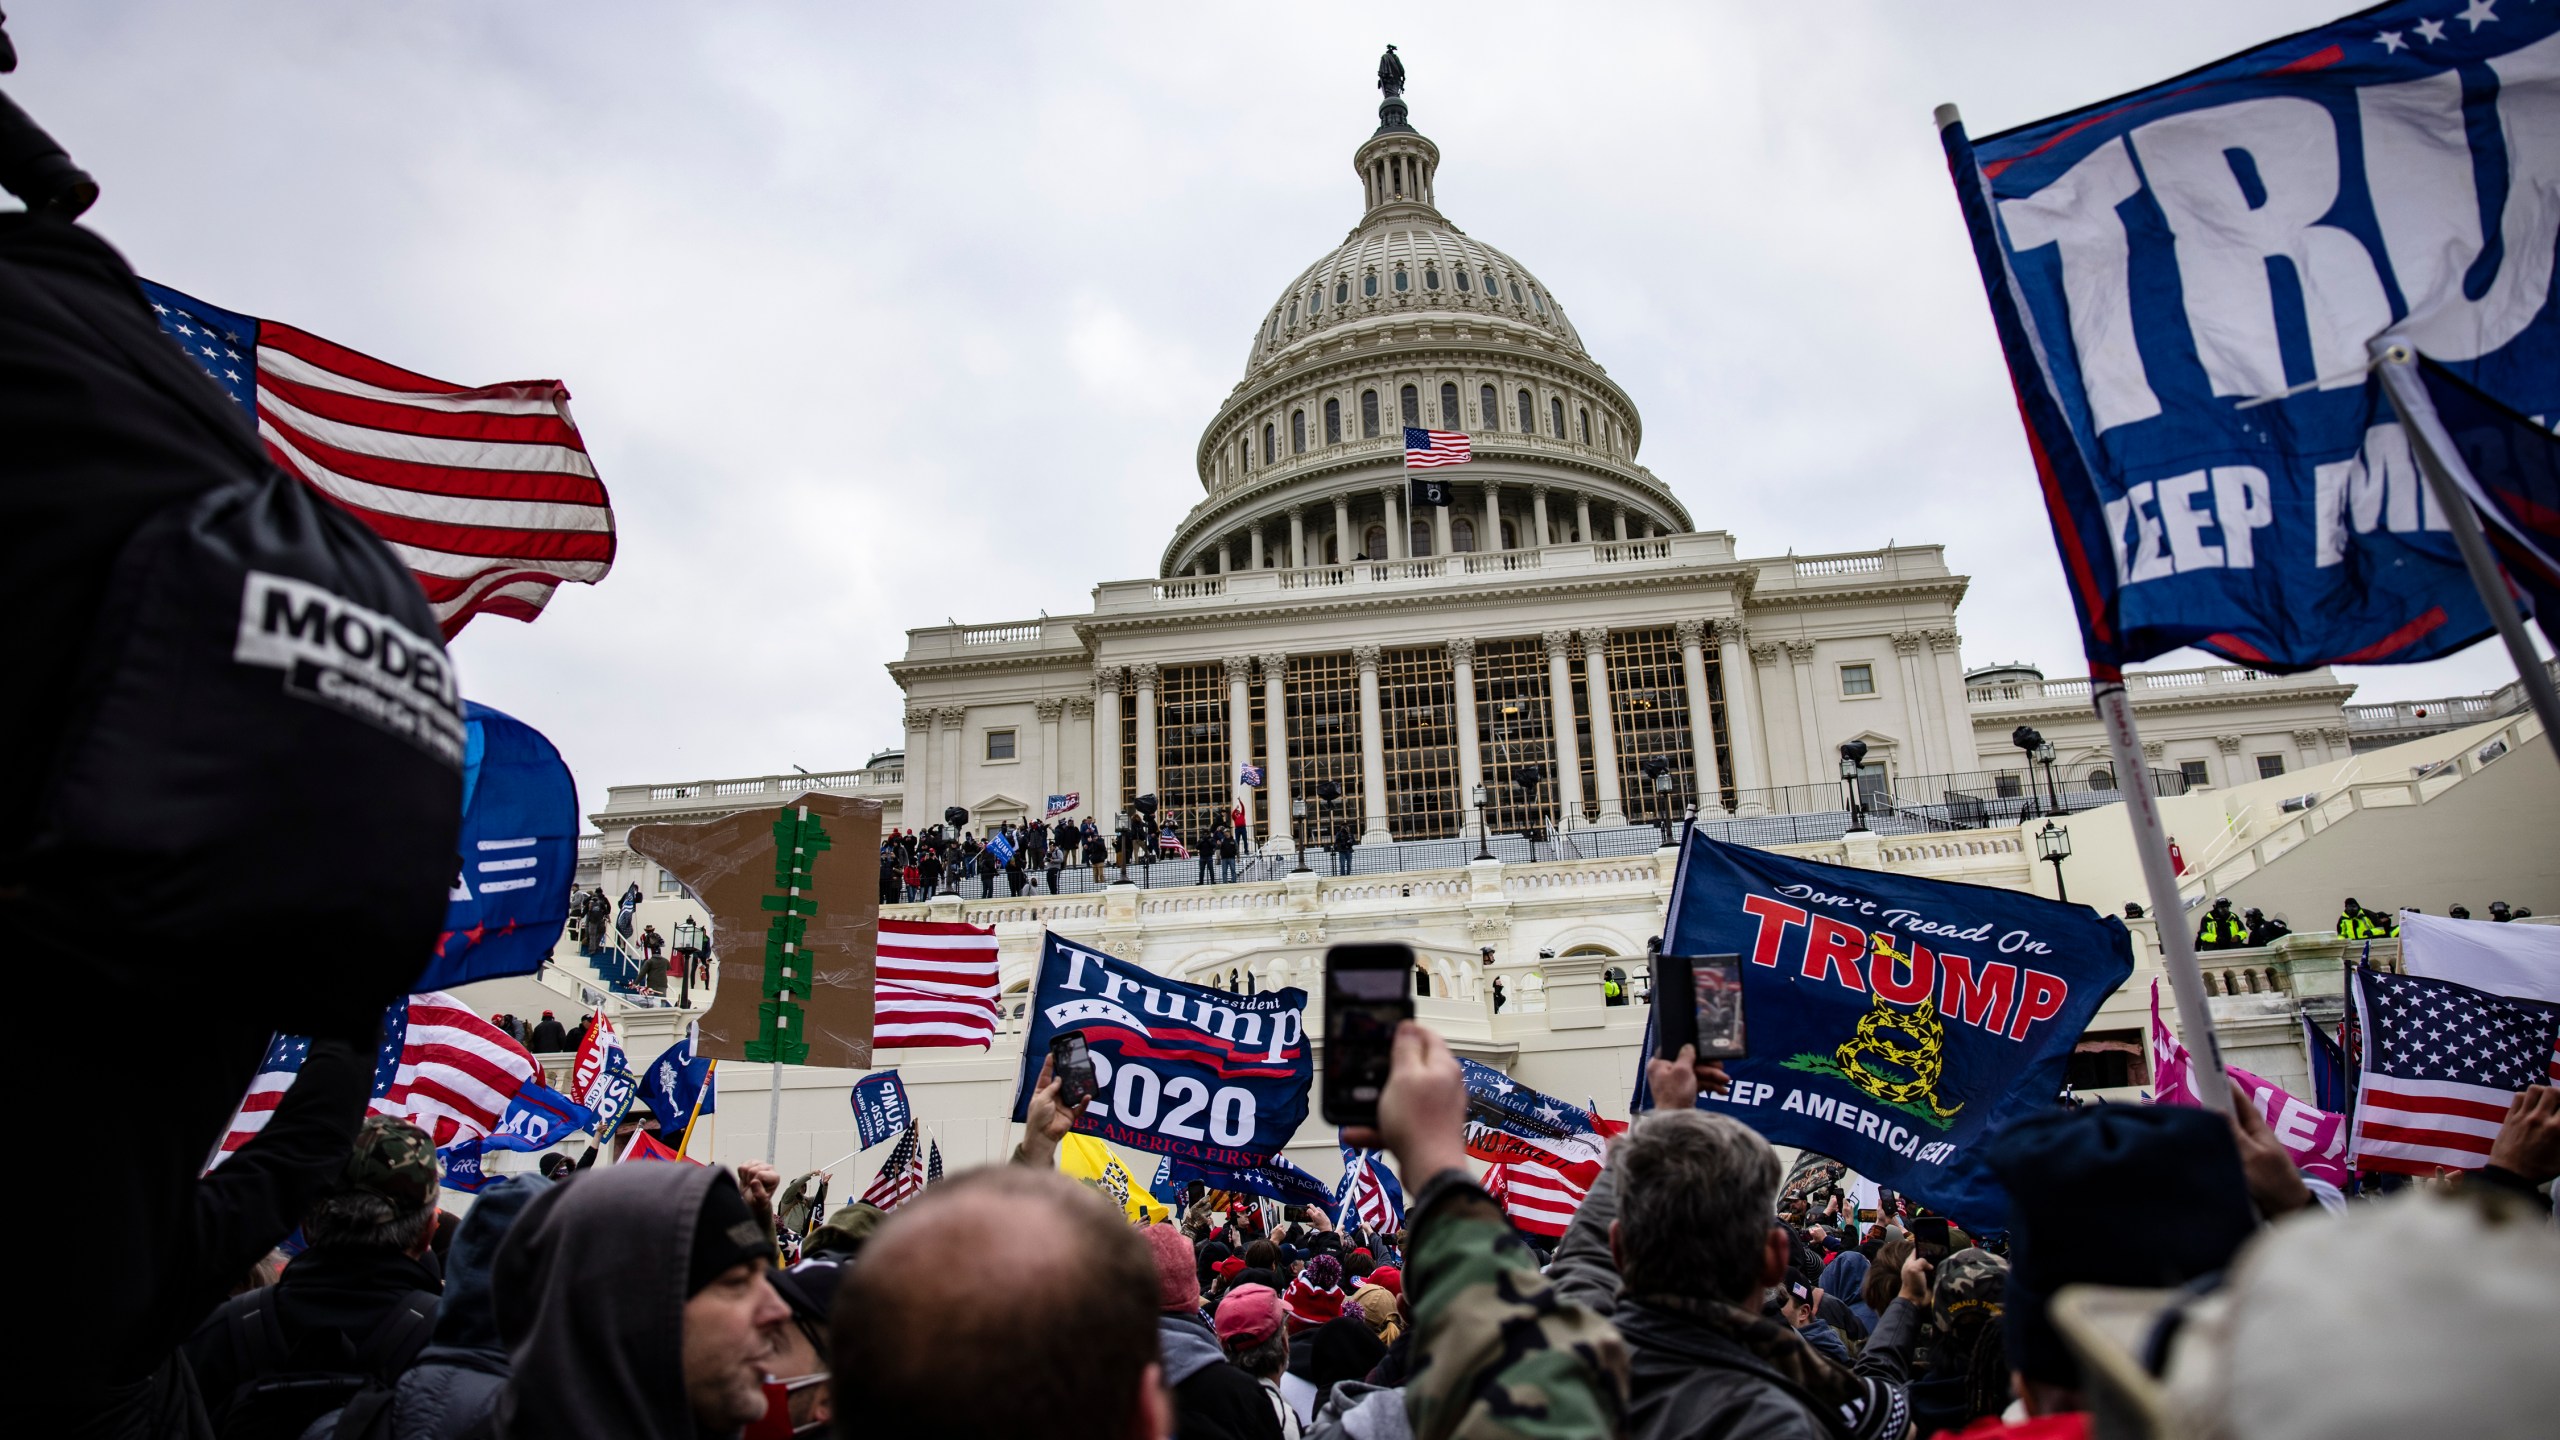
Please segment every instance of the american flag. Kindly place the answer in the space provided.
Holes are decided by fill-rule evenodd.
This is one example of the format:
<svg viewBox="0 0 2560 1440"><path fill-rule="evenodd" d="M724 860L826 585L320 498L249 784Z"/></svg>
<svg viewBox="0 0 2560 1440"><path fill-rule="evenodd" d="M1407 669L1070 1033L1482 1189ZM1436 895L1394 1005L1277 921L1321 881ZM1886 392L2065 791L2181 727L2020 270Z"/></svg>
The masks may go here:
<svg viewBox="0 0 2560 1440"><path fill-rule="evenodd" d="M401 369L284 324L221 309L147 280L142 284L165 333L247 412L275 462L366 522L410 566L449 640L477 613L531 621L563 581L597 582L609 571L617 546L610 503L568 410L568 390L556 380L515 381L480 387L460 386Z"/></svg>
<svg viewBox="0 0 2560 1440"><path fill-rule="evenodd" d="M999 1009L997 941L993 930L960 923L882 920L879 925L873 1038L876 1046L887 1048L992 1047Z"/></svg>
<svg viewBox="0 0 2560 1440"><path fill-rule="evenodd" d="M1335 1223L1346 1231L1356 1225L1381 1234L1403 1228L1404 1199L1399 1182L1376 1150L1344 1147L1345 1174L1336 1194Z"/></svg>
<svg viewBox="0 0 2560 1440"><path fill-rule="evenodd" d="M926 1168L925 1184L937 1183L944 1177L944 1166L937 1139L928 1142L929 1157Z"/></svg>
<svg viewBox="0 0 2560 1440"><path fill-rule="evenodd" d="M1600 1174L1601 1166L1593 1162L1552 1162L1523 1158L1498 1163L1489 1169L1486 1186L1518 1230L1551 1239L1560 1238Z"/></svg>
<svg viewBox="0 0 2560 1440"><path fill-rule="evenodd" d="M923 1190L931 1178L918 1124L910 1124L861 1198L885 1211L893 1210Z"/></svg>
<svg viewBox="0 0 2560 1440"><path fill-rule="evenodd" d="M2362 1036L2349 1162L2357 1168L2422 1174L2482 1167L2515 1095L2529 1085L2560 1083L2560 1007L2499 996L2446 981L2363 970L2356 977Z"/></svg>
<svg viewBox="0 0 2560 1440"><path fill-rule="evenodd" d="M426 1130L438 1147L492 1134L509 1103L526 1083L540 1079L540 1066L522 1046L449 994L431 991L396 1002L386 1012L369 1111L404 1118ZM227 1156L263 1129L308 1056L309 1037L276 1035L219 1148Z"/></svg>
<svg viewBox="0 0 2560 1440"><path fill-rule="evenodd" d="M1422 469L1469 463L1472 457L1470 437L1462 432L1447 432L1409 427L1404 429L1406 469Z"/></svg>

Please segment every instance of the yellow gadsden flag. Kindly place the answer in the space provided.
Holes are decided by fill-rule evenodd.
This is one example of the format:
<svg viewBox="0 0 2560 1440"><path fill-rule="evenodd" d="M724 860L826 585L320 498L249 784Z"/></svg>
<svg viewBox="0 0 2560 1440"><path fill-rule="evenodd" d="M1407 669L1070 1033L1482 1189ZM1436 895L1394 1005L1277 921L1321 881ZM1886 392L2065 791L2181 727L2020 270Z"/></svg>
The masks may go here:
<svg viewBox="0 0 2560 1440"><path fill-rule="evenodd" d="M1133 1225L1171 1221L1171 1208L1154 1200L1134 1178L1110 1145L1090 1136L1071 1133L1063 1138L1057 1155L1060 1171L1105 1193L1118 1204Z"/></svg>

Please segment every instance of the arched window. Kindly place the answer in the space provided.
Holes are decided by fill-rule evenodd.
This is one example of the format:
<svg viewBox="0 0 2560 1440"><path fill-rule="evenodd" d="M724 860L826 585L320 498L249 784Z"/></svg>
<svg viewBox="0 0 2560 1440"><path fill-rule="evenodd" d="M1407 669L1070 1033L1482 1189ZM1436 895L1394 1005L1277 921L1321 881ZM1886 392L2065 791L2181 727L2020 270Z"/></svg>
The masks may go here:
<svg viewBox="0 0 2560 1440"><path fill-rule="evenodd" d="M1378 438L1380 431L1380 414L1378 393L1373 389L1362 391L1361 402L1362 433L1364 438Z"/></svg>
<svg viewBox="0 0 2560 1440"><path fill-rule="evenodd" d="M1409 554L1414 557L1429 557L1433 552L1433 534L1430 522L1415 518L1409 524Z"/></svg>
<svg viewBox="0 0 2560 1440"><path fill-rule="evenodd" d="M1397 292L1404 292L1409 290L1410 284L1408 272L1400 267L1394 272L1393 287Z"/></svg>
<svg viewBox="0 0 2560 1440"><path fill-rule="evenodd" d="M1487 430L1498 430L1500 426L1499 406L1494 387L1490 385L1480 386L1479 401L1482 423Z"/></svg>
<svg viewBox="0 0 2560 1440"><path fill-rule="evenodd" d="M1312 289L1308 298L1308 307L1311 318L1321 310L1324 298L1322 285L1318 285Z"/></svg>
<svg viewBox="0 0 2560 1440"><path fill-rule="evenodd" d="M1266 465L1275 462L1277 457L1276 440L1276 427L1266 422L1262 434L1262 442L1263 460Z"/></svg>
<svg viewBox="0 0 2560 1440"><path fill-rule="evenodd" d="M1586 406L1578 410L1579 428L1579 436L1581 443L1588 445L1591 440L1590 414Z"/></svg>
<svg viewBox="0 0 2560 1440"><path fill-rule="evenodd" d="M1567 438L1565 411L1561 399L1551 397L1551 418L1554 437L1560 439Z"/></svg>
<svg viewBox="0 0 2560 1440"><path fill-rule="evenodd" d="M1462 293L1471 293L1471 281L1470 274L1461 268L1454 272L1454 278L1457 289Z"/></svg>
<svg viewBox="0 0 2560 1440"><path fill-rule="evenodd" d="M1457 387L1452 383L1443 383L1440 389L1440 418L1443 425L1450 430L1462 429Z"/></svg>
<svg viewBox="0 0 2560 1440"><path fill-rule="evenodd" d="M1378 286L1377 275L1373 272L1363 275L1363 295L1369 297L1374 297L1378 292Z"/></svg>
<svg viewBox="0 0 2560 1440"><path fill-rule="evenodd" d="M1500 525L1501 545L1505 550L1516 549L1518 545L1515 524L1512 520L1504 519Z"/></svg>
<svg viewBox="0 0 2560 1440"><path fill-rule="evenodd" d="M1528 389L1521 389L1517 394L1518 430L1524 434L1536 434L1532 394Z"/></svg>
<svg viewBox="0 0 2560 1440"><path fill-rule="evenodd" d="M1488 271L1483 274L1482 288L1485 295L1489 298L1498 299L1499 291L1495 276L1492 272Z"/></svg>
<svg viewBox="0 0 2560 1440"><path fill-rule="evenodd" d="M1440 273L1434 264L1426 267L1424 278L1425 289L1436 291L1441 288Z"/></svg>
<svg viewBox="0 0 2560 1440"><path fill-rule="evenodd" d="M1522 288L1515 278L1509 286L1512 299L1515 304L1523 303Z"/></svg>
<svg viewBox="0 0 2560 1440"><path fill-rule="evenodd" d="M1294 326L1297 322L1299 310L1298 302L1293 298L1288 308L1285 323L1290 326Z"/></svg>
<svg viewBox="0 0 2560 1440"><path fill-rule="evenodd" d="M1239 438L1239 450L1238 469L1240 473L1251 468L1251 447L1249 438Z"/></svg>
<svg viewBox="0 0 2560 1440"><path fill-rule="evenodd" d="M1477 550L1475 522L1469 517L1459 516L1452 520L1452 553L1468 553Z"/></svg>
<svg viewBox="0 0 2560 1440"><path fill-rule="evenodd" d="M1293 454L1301 454L1305 451L1307 438L1305 413L1302 408L1292 411L1291 422L1291 449Z"/></svg>
<svg viewBox="0 0 2560 1440"><path fill-rule="evenodd" d="M1402 387L1400 393L1400 411L1403 425L1408 428L1419 428L1422 423L1419 410L1418 393L1415 386L1409 384Z"/></svg>
<svg viewBox="0 0 2560 1440"><path fill-rule="evenodd" d="M1335 303L1338 305L1347 303L1349 298L1349 282L1347 277L1338 279L1334 295Z"/></svg>
<svg viewBox="0 0 2560 1440"><path fill-rule="evenodd" d="M2094 791L2107 791L2115 789L2115 778L2111 769L2103 767L2091 770L2088 777L2088 787Z"/></svg>
<svg viewBox="0 0 2560 1440"><path fill-rule="evenodd" d="M1328 532L1323 539L1322 546L1323 564L1340 564L1343 558L1339 553L1339 537Z"/></svg>
<svg viewBox="0 0 2560 1440"><path fill-rule="evenodd" d="M1327 398L1324 409L1325 441L1328 445L1339 443L1342 439L1340 402L1338 398Z"/></svg>
<svg viewBox="0 0 2560 1440"><path fill-rule="evenodd" d="M1364 532L1362 558L1373 560L1384 559L1387 555L1386 530L1382 524L1370 524Z"/></svg>
<svg viewBox="0 0 2560 1440"><path fill-rule="evenodd" d="M1547 305L1541 292L1533 288L1530 293L1537 312L1541 315L1547 314Z"/></svg>

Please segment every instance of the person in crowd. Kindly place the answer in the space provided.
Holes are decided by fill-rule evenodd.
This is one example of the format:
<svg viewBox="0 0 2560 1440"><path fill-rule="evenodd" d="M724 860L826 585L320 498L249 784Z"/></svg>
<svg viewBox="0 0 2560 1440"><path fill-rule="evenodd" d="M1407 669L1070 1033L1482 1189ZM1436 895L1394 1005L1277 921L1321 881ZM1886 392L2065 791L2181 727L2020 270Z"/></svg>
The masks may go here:
<svg viewBox="0 0 2560 1440"><path fill-rule="evenodd" d="M1236 883L1238 879L1238 864L1241 854L1240 827L1221 825L1215 833L1215 846L1223 883Z"/></svg>
<svg viewBox="0 0 2560 1440"><path fill-rule="evenodd" d="M2466 905L2456 904L2449 907L2448 918L2459 920L2468 920L2473 917Z"/></svg>
<svg viewBox="0 0 2560 1440"><path fill-rule="evenodd" d="M276 1285L234 1298L213 1312L186 1342L184 1353L215 1431L226 1440L299 1436L320 1416L345 1404L370 1383L387 1384L407 1368L431 1338L442 1284L428 1256L436 1224L439 1174L433 1142L419 1127L389 1116L367 1116L331 1184L300 1218L306 1248L289 1263Z"/></svg>
<svg viewBox="0 0 2560 1440"><path fill-rule="evenodd" d="M1492 982L1492 1008L1497 1013L1501 1012L1507 1002L1508 997L1502 978L1496 976Z"/></svg>
<svg viewBox="0 0 2560 1440"><path fill-rule="evenodd" d="M867 1201L859 1201L837 1209L805 1237L802 1249L802 1261L831 1260L846 1264L853 1261L887 1216L887 1212Z"/></svg>
<svg viewBox="0 0 2560 1440"><path fill-rule="evenodd" d="M1063 844L1053 843L1045 848L1044 870L1047 892L1053 896L1061 893L1063 873L1068 863L1068 854Z"/></svg>
<svg viewBox="0 0 2560 1440"><path fill-rule="evenodd" d="M1832 1255L1821 1270L1817 1283L1826 1296L1836 1298L1844 1304L1858 1325L1860 1336L1873 1329L1879 1318L1879 1312L1865 1304L1863 1293L1871 1267L1870 1257L1855 1248L1844 1248Z"/></svg>
<svg viewBox="0 0 2560 1440"><path fill-rule="evenodd" d="M1019 897L1027 886L1029 874L1029 857L1026 849L1018 844L1004 861L1004 872L1009 896Z"/></svg>
<svg viewBox="0 0 2560 1440"><path fill-rule="evenodd" d="M2271 945L2276 940L2291 933L2289 925L2281 918L2268 918L2260 908L2252 907L2244 912L2248 945L2253 948Z"/></svg>
<svg viewBox="0 0 2560 1440"><path fill-rule="evenodd" d="M1110 850L1097 824L1089 817L1084 821L1081 833L1083 861L1090 867L1092 883L1098 886L1106 882L1105 868L1110 858Z"/></svg>
<svg viewBox="0 0 2560 1440"><path fill-rule="evenodd" d="M558 1021L553 1011L545 1009L540 1020L534 1026L526 1043L528 1049L536 1053L557 1053L568 1048L566 1031Z"/></svg>
<svg viewBox="0 0 2560 1440"><path fill-rule="evenodd" d="M944 874L943 860L937 848L927 846L919 853L917 860L919 899L928 898L940 890Z"/></svg>
<svg viewBox="0 0 2560 1440"><path fill-rule="evenodd" d="M2201 920L2195 936L2195 946L2201 952L2224 951L2248 947L2250 943L2247 928L2234 913L2229 897L2217 897Z"/></svg>
<svg viewBox="0 0 2560 1440"><path fill-rule="evenodd" d="M729 1434L766 1414L765 1376L781 1359L791 1309L769 1280L775 1245L729 1172L712 1166L625 1163L591 1171L534 1198L499 1252L495 1276L498 1329L511 1354L511 1372L498 1404L496 1432L503 1440L573 1436L575 1440L689 1440L698 1434Z"/></svg>
<svg viewBox="0 0 2560 1440"><path fill-rule="evenodd" d="M1331 848L1335 858L1335 872L1338 877L1351 875L1353 855L1357 845L1357 833L1351 822L1346 818L1336 821L1333 832Z"/></svg>
<svg viewBox="0 0 2560 1440"><path fill-rule="evenodd" d="M511 1174L491 1181L478 1193L468 1216L462 1221L443 1266L442 1288L428 1344L396 1381L370 1383L341 1409L304 1432L315 1440L456 1440L492 1432L496 1404L509 1372L509 1354L499 1338L493 1284L496 1257L504 1239L532 1200L551 1186L550 1179Z"/></svg>
<svg viewBox="0 0 2560 1440"><path fill-rule="evenodd" d="M2335 933L2342 939L2352 940L2371 938L2381 933L2375 918L2364 911L2355 898L2349 897L2343 901Z"/></svg>
<svg viewBox="0 0 2560 1440"><path fill-rule="evenodd" d="M2010 1380L2001 1318L2004 1311L2008 1261L1983 1249L1970 1247L1952 1253L1936 1267L1933 1290L1936 1330L1926 1366L1909 1387L1913 1418L1920 1435L1961 1429L1982 1417L1999 1415L2009 1402Z"/></svg>
<svg viewBox="0 0 2560 1440"><path fill-rule="evenodd" d="M974 865L980 882L982 899L993 899L996 877L1001 867L992 847L979 846L974 857Z"/></svg>
<svg viewBox="0 0 2560 1440"><path fill-rule="evenodd" d="M1214 1328L1223 1351L1230 1363L1253 1380L1282 1440L1302 1440L1304 1425L1295 1409L1282 1397L1280 1382L1289 1357L1284 1308L1277 1293L1264 1283L1246 1283L1230 1289L1217 1307Z"/></svg>
<svg viewBox="0 0 2560 1440"><path fill-rule="evenodd" d="M1225 830L1222 823L1211 828L1196 850L1197 875L1195 883L1204 885L1217 883L1216 863L1217 837Z"/></svg>
<svg viewBox="0 0 2560 1440"><path fill-rule="evenodd" d="M833 1260L805 1260L786 1269L770 1273L769 1282L790 1310L790 1321L777 1331L777 1350L765 1368L773 1383L767 1384L766 1433L777 1433L784 1424L794 1433L826 1434L833 1419L832 1388L829 1367L832 1307L845 1267Z"/></svg>
<svg viewBox="0 0 2560 1440"><path fill-rule="evenodd" d="M1156 1269L1157 1326L1163 1380L1172 1390L1178 1440L1268 1440L1279 1433L1258 1382L1242 1369L1229 1363L1213 1329L1202 1321L1197 1258L1190 1243L1174 1226L1157 1224L1142 1230Z"/></svg>
<svg viewBox="0 0 2560 1440"><path fill-rule="evenodd" d="M882 842L878 857L878 903L885 905L899 903L901 888L901 865L894 839Z"/></svg>

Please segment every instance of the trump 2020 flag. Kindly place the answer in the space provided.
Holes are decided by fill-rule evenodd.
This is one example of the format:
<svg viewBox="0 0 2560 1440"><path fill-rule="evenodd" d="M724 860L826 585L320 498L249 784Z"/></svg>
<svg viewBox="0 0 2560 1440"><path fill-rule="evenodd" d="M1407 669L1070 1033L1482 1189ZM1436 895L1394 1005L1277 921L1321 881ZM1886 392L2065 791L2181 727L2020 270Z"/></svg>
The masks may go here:
<svg viewBox="0 0 2560 1440"><path fill-rule="evenodd" d="M1741 956L1749 1057L1724 1062L1732 1090L1700 1104L1726 1110L1774 1143L1822 1153L1981 1232L2006 1229L2006 1196L1973 1149L2009 1120L2053 1105L2062 1087L2068 1058L2092 1014L2133 969L2131 942L2121 920L2013 891L1800 861L1691 834L1682 848L1665 935L1670 954Z"/></svg>
<svg viewBox="0 0 2560 1440"><path fill-rule="evenodd" d="M861 1149L867 1149L902 1133L914 1118L903 1083L893 1069L866 1077L852 1087L851 1097Z"/></svg>
<svg viewBox="0 0 2560 1440"><path fill-rule="evenodd" d="M1121 1146L1232 1168L1259 1166L1281 1151L1306 1116L1313 1071L1312 1054L1304 1029L1305 992L1295 987L1244 996L1177 981L1051 933L1045 936L1013 1118L1021 1123L1052 1036L1068 1028L1083 1033L1094 1061L1099 1094L1075 1128Z"/></svg>
<svg viewBox="0 0 2560 1440"><path fill-rule="evenodd" d="M579 829L574 783L558 750L536 729L489 707L466 701L463 812L456 877L449 893L446 923L416 990L440 990L483 979L537 973L566 925Z"/></svg>
<svg viewBox="0 0 2560 1440"><path fill-rule="evenodd" d="M560 1093L536 1083L528 1083L519 1090L484 1143L486 1149L532 1152L550 1148L580 1131L595 1129L598 1117L594 1111Z"/></svg>
<svg viewBox="0 0 2560 1440"><path fill-rule="evenodd" d="M1942 135L2091 662L2115 667L2189 644L2266 669L2424 661L2464 647L2491 628L2397 414L2368 368L2370 345L2385 337L2430 358L2502 405L2547 425L2560 416L2560 317L2549 302L2560 213L2560 5L2417 0L2374 7L2147 88L1975 141L1950 120Z"/></svg>

